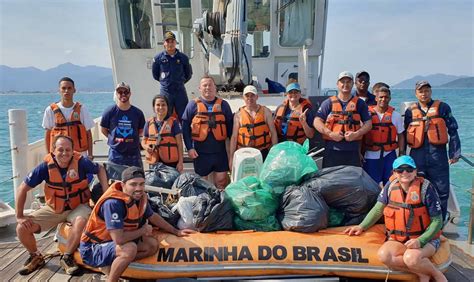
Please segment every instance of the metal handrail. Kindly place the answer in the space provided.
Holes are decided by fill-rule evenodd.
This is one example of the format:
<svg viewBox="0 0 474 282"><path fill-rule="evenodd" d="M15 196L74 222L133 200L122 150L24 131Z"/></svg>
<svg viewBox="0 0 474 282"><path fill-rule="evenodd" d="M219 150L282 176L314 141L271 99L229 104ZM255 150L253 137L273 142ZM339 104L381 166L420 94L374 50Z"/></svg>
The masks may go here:
<svg viewBox="0 0 474 282"><path fill-rule="evenodd" d="M473 178L471 192L470 214L468 233L468 238L467 242L472 245L474 244L474 237L473 239L474 231L474 176ZM474 163L471 161L466 157L460 154L460 158L472 167L474 167Z"/></svg>

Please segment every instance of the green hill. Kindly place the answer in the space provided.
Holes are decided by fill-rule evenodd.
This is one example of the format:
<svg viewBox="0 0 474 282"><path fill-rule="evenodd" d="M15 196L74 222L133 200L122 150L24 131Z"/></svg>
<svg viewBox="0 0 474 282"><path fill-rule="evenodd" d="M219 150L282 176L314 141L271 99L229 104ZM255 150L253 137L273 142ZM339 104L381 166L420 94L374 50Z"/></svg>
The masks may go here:
<svg viewBox="0 0 474 282"><path fill-rule="evenodd" d="M438 86L438 87L443 88L474 88L474 77L467 77L463 78L460 78L455 80Z"/></svg>

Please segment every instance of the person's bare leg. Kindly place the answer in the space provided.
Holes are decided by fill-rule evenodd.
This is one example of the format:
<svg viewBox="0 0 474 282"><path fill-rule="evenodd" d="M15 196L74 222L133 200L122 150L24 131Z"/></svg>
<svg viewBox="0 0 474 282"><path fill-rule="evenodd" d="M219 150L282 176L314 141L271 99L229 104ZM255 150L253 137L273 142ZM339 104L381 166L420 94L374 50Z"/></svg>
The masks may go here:
<svg viewBox="0 0 474 282"><path fill-rule="evenodd" d="M139 242L137 246L137 250L136 259L139 259L147 257L154 255L157 251L158 247L158 241L153 237L147 236L143 236L142 239L144 241Z"/></svg>
<svg viewBox="0 0 474 282"><path fill-rule="evenodd" d="M407 249L403 257L404 262L408 268L410 272L417 274L421 282L428 282L432 276L436 282L442 282L447 281L446 277L432 264L429 258L434 255L436 251L434 246L430 244L426 244L423 248L419 249Z"/></svg>
<svg viewBox="0 0 474 282"><path fill-rule="evenodd" d="M382 245L378 251L378 256L381 262L388 266L390 269L404 271L409 271L408 267L405 264L403 260L403 255L406 249L406 247L402 243L393 240L389 240Z"/></svg>
<svg viewBox="0 0 474 282"><path fill-rule="evenodd" d="M30 254L36 253L38 251L35 236L34 238L34 233L37 233L41 231L41 228L39 224L33 223L31 228L27 228L22 225L18 224L16 228L17 235L19 240L26 249Z"/></svg>
<svg viewBox="0 0 474 282"><path fill-rule="evenodd" d="M78 216L73 220L72 225L72 227L68 240L65 253L68 254L72 254L76 251L78 247L80 242L80 238L83 231L88 220L80 216Z"/></svg>
<svg viewBox="0 0 474 282"><path fill-rule="evenodd" d="M228 179L227 171L223 172L214 172L214 183L217 188L223 191L229 182Z"/></svg>
<svg viewBox="0 0 474 282"><path fill-rule="evenodd" d="M128 266L136 258L137 250L137 245L133 242L128 242L124 244L116 246L116 257L113 262L111 266L109 274L106 280L113 282L117 281Z"/></svg>

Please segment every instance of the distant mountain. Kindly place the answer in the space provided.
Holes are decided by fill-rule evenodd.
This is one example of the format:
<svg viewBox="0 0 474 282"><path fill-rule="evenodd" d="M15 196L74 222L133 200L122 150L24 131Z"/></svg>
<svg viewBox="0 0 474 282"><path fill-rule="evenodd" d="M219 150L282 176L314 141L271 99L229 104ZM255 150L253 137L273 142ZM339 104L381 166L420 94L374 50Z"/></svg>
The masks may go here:
<svg viewBox="0 0 474 282"><path fill-rule="evenodd" d="M396 84L391 86L393 88L398 88L413 89L417 81L424 80L425 80L429 81L432 87L437 87L447 83L458 79L468 77L466 76L460 76L441 74L431 74L433 75L423 76L418 75L409 79L404 80Z"/></svg>
<svg viewBox="0 0 474 282"><path fill-rule="evenodd" d="M467 77L463 78L460 78L450 82L441 85L438 87L449 88L474 88L474 77Z"/></svg>
<svg viewBox="0 0 474 282"><path fill-rule="evenodd" d="M112 70L109 68L94 66L78 66L71 63L66 63L44 71L33 67L28 67L16 68L0 65L0 92L6 92L13 91L18 92L41 91L56 91L59 79L65 76L71 77L75 82L76 87L78 91L113 91L113 85Z"/></svg>

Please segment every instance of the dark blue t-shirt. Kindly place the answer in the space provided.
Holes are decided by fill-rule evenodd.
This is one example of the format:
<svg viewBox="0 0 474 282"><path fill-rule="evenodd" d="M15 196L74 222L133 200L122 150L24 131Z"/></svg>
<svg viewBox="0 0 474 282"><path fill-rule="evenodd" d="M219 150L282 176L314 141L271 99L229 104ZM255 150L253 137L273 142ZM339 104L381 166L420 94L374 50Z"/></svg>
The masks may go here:
<svg viewBox="0 0 474 282"><path fill-rule="evenodd" d="M197 105L195 101L191 100L188 104L182 117L183 127L183 136L185 144L188 150L194 148L199 153L226 153L225 145L225 141L217 141L211 131L208 135L206 140L202 142L192 140L191 129L192 118L196 115L197 111ZM227 101L223 100L222 103L222 111L225 117L225 120L228 137L231 135L233 127L233 115L230 106ZM200 99L208 109L209 112L212 112L212 108L217 98L210 102L205 100L200 97Z"/></svg>
<svg viewBox="0 0 474 282"><path fill-rule="evenodd" d="M124 220L127 214L127 209L124 201L117 199L112 198L105 201L102 205L99 210L98 216L104 220L106 225L106 229L109 230L119 229L123 229L124 225ZM143 217L139 225L139 227L143 226L148 218L153 215L153 211L150 206L151 205L146 205L146 209Z"/></svg>
<svg viewBox="0 0 474 282"><path fill-rule="evenodd" d="M176 52L173 56L170 56L165 50L154 57L154 61L152 67L152 72L154 79L159 81L161 85L161 89L166 91L171 90L179 90L180 88L184 88L184 84L191 79L192 75L192 68L186 55L178 50ZM177 93L182 93L178 91Z"/></svg>
<svg viewBox="0 0 474 282"><path fill-rule="evenodd" d="M48 167L46 162L43 162L37 166L24 180L27 185L31 187L35 187L40 184L44 181L48 181L49 179ZM88 174L97 174L99 171L99 164L92 162L86 158L81 158L78 163L78 167L79 179L86 179ZM67 175L67 168L60 168L60 173L64 181Z"/></svg>
<svg viewBox="0 0 474 282"><path fill-rule="evenodd" d="M177 120L174 120L172 125L171 132L172 136L176 136L178 134L182 134L182 130L181 126ZM149 124L148 119L145 124L144 131L144 137L149 137ZM157 132L160 132L161 128L162 124L163 126L163 121L160 121L162 122L156 120L156 124Z"/></svg>
<svg viewBox="0 0 474 282"><path fill-rule="evenodd" d="M359 141L353 141L349 142L344 140L338 142L330 140L326 140L326 148L339 151L359 151ZM371 120L371 116L368 110L368 105L361 99L357 99L356 110L360 114L362 122L364 123ZM316 117L320 117L325 122L331 112L332 106L331 100L329 99L324 100L321 105L316 114ZM344 111L348 103L352 98L347 101L348 102L344 102L337 98L342 105L342 108Z"/></svg>
<svg viewBox="0 0 474 282"><path fill-rule="evenodd" d="M426 190L426 193L424 199L422 199L422 203L426 206L429 214L431 218L441 215L441 205L438 194L437 193L433 185L430 183ZM384 205L388 205L389 201L388 196L388 189L390 185L391 182L388 182L383 189L379 195L378 200L380 202Z"/></svg>
<svg viewBox="0 0 474 282"><path fill-rule="evenodd" d="M109 130L108 140L108 144L113 153L124 155L136 155L140 154L140 143L139 130L143 129L145 124L145 120L143 112L133 105L126 111L122 111L116 104L107 108L103 113L100 125Z"/></svg>
<svg viewBox="0 0 474 282"><path fill-rule="evenodd" d="M369 90L367 93L367 98L365 99L365 103L369 106L375 105L378 103L375 100L375 95L373 95ZM357 90L355 89L351 92L352 96L358 96L357 94ZM359 96L360 99L362 99L364 98Z"/></svg>

